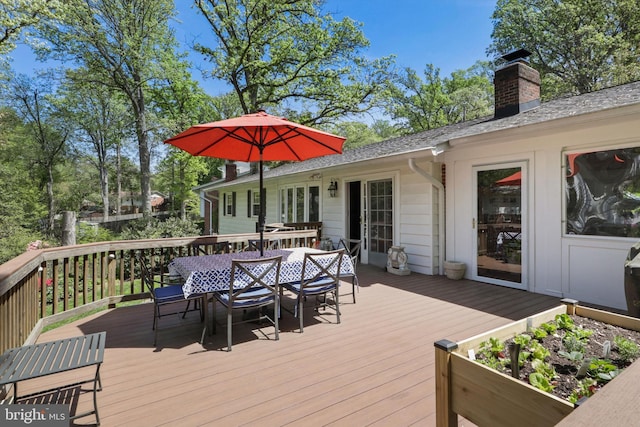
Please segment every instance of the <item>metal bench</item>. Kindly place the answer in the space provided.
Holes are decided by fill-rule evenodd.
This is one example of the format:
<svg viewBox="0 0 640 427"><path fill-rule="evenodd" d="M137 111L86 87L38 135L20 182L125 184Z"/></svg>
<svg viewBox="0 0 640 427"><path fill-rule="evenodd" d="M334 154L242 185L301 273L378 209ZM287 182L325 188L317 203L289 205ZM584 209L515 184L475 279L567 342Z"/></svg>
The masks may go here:
<svg viewBox="0 0 640 427"><path fill-rule="evenodd" d="M97 397L96 393L102 389L99 373L104 354L106 331L87 335L19 347L8 350L0 356L0 386L13 384L14 403L27 398L82 384L93 382L93 399L94 409L85 413L75 414L69 418L73 419L95 414L96 424L100 426L97 404ZM17 383L22 381L96 365L95 375L93 378L21 396L18 395Z"/></svg>

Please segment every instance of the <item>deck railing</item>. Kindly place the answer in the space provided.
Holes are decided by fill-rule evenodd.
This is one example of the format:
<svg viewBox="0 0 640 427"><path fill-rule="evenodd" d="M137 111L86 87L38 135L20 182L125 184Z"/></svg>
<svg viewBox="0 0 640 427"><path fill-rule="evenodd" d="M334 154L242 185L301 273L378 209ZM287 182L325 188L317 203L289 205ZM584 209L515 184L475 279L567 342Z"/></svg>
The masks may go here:
<svg viewBox="0 0 640 427"><path fill-rule="evenodd" d="M260 238L258 233L243 233L200 237L172 238L144 240L114 241L28 251L0 266L0 354L10 348L34 342L44 326L81 313L106 306L113 306L122 301L148 298L148 294L141 287L139 269L135 255L140 253L157 271L164 270L173 257L189 255L193 243L208 243L218 241L228 241L232 251L242 251L247 245L248 240ZM315 246L317 242L316 229L267 233L271 241L278 239L280 248Z"/></svg>

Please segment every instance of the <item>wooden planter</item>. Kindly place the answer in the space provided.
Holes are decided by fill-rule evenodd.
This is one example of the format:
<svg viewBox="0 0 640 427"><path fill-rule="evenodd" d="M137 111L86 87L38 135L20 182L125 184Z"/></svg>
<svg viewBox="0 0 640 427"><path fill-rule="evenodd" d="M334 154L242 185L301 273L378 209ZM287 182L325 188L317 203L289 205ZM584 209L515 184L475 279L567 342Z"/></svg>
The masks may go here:
<svg viewBox="0 0 640 427"><path fill-rule="evenodd" d="M436 395L436 426L458 426L458 414L480 426L553 426L574 410L574 405L563 399L535 388L528 384L485 366L468 358L469 349L478 352L480 343L487 340L491 337L506 340L548 321L554 320L555 316L563 313L585 317L633 330L640 330L640 319L580 306L575 300L562 300L563 305L557 307L457 343L447 340L440 340L435 343Z"/></svg>

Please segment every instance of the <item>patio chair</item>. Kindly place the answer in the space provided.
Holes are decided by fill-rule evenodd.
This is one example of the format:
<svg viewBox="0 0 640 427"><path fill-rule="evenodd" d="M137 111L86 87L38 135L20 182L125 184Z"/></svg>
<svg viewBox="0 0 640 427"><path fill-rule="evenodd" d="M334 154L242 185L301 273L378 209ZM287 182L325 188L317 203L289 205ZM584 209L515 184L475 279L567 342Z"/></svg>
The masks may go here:
<svg viewBox="0 0 640 427"><path fill-rule="evenodd" d="M349 255L353 266L353 275L345 276L340 277L347 277L351 276L352 280L352 293L343 294L343 296L349 295L353 295L353 303L356 304L356 298L355 293L356 287L359 292L359 284L356 271L360 256L361 244L361 240L357 239L349 239L341 238L338 244L338 248L344 248Z"/></svg>
<svg viewBox="0 0 640 427"><path fill-rule="evenodd" d="M212 255L217 254L230 253L230 243L227 241L204 242L200 242L196 241L190 245L190 255L194 256L203 255Z"/></svg>
<svg viewBox="0 0 640 427"><path fill-rule="evenodd" d="M279 340L279 329L280 295L279 281L282 256L248 260L233 260L231 272L229 290L225 291L214 292L213 313L213 332L216 328L216 300L226 308L227 342L227 351L232 351L232 325L250 322L260 322L267 319L275 328L275 340ZM245 313L250 309L257 309L257 317L247 316L238 321L233 322L233 310L241 310ZM274 305L274 313L272 317L263 310L270 305Z"/></svg>
<svg viewBox="0 0 640 427"><path fill-rule="evenodd" d="M316 304L315 308L317 311L320 307L333 309L336 313L336 323L340 324L339 297L338 289L339 285L339 274L344 253L344 249L340 249L322 253L305 253L301 274L301 278L299 282L289 283L282 285L287 289L296 295L296 304L294 310L294 316L299 317L299 323L300 331L302 334L304 321L303 319L304 303L307 298L314 295ZM333 294L333 300L327 299L327 294Z"/></svg>
<svg viewBox="0 0 640 427"><path fill-rule="evenodd" d="M193 294L185 298L182 288L182 283L178 284L164 285L165 282L156 279L156 276L147 265L144 259L140 254L135 254L141 270L141 280L149 293L154 305L154 318L153 322L154 338L153 346L156 346L160 318L181 313L184 319L187 312L194 311L200 311L201 321L204 321L204 312L205 294ZM169 313L161 312L161 308L166 306L180 304L184 306L185 300L187 304L185 310L174 311ZM191 301L195 302L192 309L191 306Z"/></svg>

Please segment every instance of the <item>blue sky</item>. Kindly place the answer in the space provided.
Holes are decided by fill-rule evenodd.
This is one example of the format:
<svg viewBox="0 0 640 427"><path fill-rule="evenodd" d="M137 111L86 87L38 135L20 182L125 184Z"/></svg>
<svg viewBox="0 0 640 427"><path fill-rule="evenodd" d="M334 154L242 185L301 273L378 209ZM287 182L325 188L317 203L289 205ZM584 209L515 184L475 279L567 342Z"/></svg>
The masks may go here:
<svg viewBox="0 0 640 427"><path fill-rule="evenodd" d="M485 50L489 46L492 28L491 17L497 0L326 0L325 10L332 13L337 21L347 16L363 24L363 31L371 45L366 53L371 59L394 54L398 67L410 67L421 74L428 62L441 69L441 76L449 76L453 70L470 68L477 60L487 60ZM208 23L187 6L179 6L178 18L181 22L175 24L177 40L187 46L196 38L209 37ZM44 68L35 62L25 46L13 52L13 67L16 72L30 74L34 68ZM224 86L209 80L202 80L197 66L208 66L197 53L188 58L194 65L193 75L210 95L218 95L225 90ZM191 1L177 0L175 4L190 5Z"/></svg>

